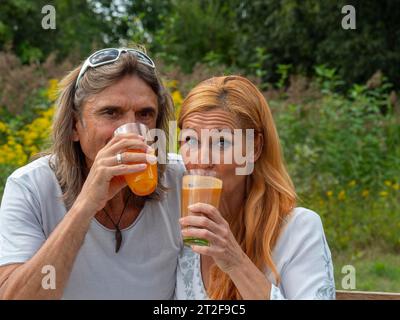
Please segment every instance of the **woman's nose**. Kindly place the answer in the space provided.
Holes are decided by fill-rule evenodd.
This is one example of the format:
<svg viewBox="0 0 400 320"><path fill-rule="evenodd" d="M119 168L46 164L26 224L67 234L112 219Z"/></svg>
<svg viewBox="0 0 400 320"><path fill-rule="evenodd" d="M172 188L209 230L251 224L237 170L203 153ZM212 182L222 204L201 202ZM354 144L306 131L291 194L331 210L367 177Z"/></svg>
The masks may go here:
<svg viewBox="0 0 400 320"><path fill-rule="evenodd" d="M208 144L203 144L200 149L200 153L199 154L197 167L200 169L208 169L212 168L215 164L213 163L212 150Z"/></svg>

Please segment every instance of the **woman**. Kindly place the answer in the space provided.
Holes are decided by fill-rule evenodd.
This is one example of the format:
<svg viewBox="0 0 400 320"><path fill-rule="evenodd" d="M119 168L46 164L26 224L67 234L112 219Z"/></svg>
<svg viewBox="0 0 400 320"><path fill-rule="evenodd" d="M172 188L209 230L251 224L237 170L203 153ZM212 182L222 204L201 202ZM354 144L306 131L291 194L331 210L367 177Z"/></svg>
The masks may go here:
<svg viewBox="0 0 400 320"><path fill-rule="evenodd" d="M180 219L182 236L207 239L210 245L185 247L179 259L176 290L175 294L177 299L335 299L335 293L332 260L319 216L314 212L304 208L296 207L296 196L293 184L285 168L278 136L270 110L264 97L250 81L240 76L214 77L201 83L191 91L184 101L178 124L182 132L181 153L187 169L199 168L214 170L224 182L219 209L200 202L188 207L193 214ZM254 170L248 175L237 175L236 170L239 166L238 162L217 164L212 161L208 164L194 159L203 159L203 151L209 147L209 141L201 141L201 129L232 131L236 129L254 129L254 154L249 158L254 164ZM237 148L241 141L221 137L217 146L225 156ZM243 141L249 142L248 136Z"/></svg>

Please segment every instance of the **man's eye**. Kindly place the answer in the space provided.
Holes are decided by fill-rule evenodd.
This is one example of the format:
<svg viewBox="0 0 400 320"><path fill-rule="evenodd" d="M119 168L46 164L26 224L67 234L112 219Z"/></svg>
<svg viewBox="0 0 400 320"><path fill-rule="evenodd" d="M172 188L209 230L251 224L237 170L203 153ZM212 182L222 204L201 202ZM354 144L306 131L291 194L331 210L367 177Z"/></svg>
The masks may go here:
<svg viewBox="0 0 400 320"><path fill-rule="evenodd" d="M143 120L150 119L153 115L154 114L150 111L141 111L143 112L139 112L138 117Z"/></svg>
<svg viewBox="0 0 400 320"><path fill-rule="evenodd" d="M102 113L105 114L107 116L116 116L117 114L117 110L113 109L107 109Z"/></svg>

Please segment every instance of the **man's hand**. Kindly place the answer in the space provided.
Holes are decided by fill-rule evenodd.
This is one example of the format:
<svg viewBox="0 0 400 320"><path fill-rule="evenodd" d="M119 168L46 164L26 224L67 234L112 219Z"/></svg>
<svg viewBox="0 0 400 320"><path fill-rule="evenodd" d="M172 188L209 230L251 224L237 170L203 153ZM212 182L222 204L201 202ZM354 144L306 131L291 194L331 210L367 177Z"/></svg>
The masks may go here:
<svg viewBox="0 0 400 320"><path fill-rule="evenodd" d="M145 153L150 153L152 149L148 147L142 138L137 135L132 133L120 134L113 137L98 153L96 157L80 193L76 201L81 204L93 215L98 211L105 207L106 203L118 193L121 189L127 185L123 176L124 175L142 171L146 169L147 165L146 162L150 163L156 161L156 157ZM121 153L123 163L118 165L116 154ZM144 152L127 152L127 150L140 150Z"/></svg>

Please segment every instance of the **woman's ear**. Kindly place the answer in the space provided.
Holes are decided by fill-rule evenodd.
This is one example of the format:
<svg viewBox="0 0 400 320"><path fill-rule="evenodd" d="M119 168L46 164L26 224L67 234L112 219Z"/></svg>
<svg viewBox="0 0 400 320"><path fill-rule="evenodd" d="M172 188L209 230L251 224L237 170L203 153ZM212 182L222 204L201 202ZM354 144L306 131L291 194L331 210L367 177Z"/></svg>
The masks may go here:
<svg viewBox="0 0 400 320"><path fill-rule="evenodd" d="M254 151L254 162L256 162L259 158L261 155L263 149L264 143L264 138L262 133L258 132L255 138Z"/></svg>

